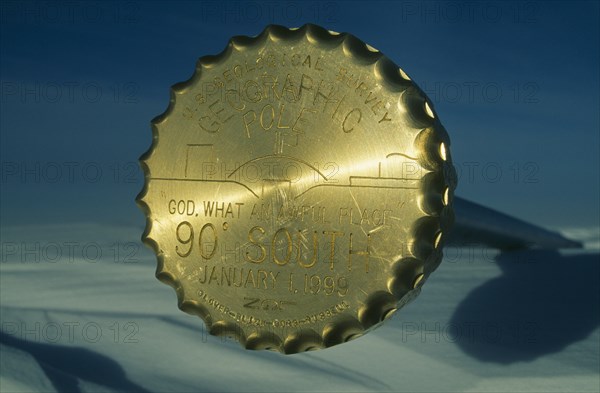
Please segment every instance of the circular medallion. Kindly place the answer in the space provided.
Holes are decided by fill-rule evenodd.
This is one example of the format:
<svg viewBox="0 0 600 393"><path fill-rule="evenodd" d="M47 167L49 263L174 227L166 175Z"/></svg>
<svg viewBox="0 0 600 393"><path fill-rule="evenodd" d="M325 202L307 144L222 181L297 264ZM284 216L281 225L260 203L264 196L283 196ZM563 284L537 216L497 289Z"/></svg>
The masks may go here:
<svg viewBox="0 0 600 393"><path fill-rule="evenodd" d="M180 309L203 318L211 334L234 336L248 349L270 349L293 353L331 346L357 337L379 324L414 297L441 260L441 245L452 219L451 201L456 179L450 156L448 136L423 92L388 58L350 34L331 32L312 24L294 30L270 25L257 37L234 37L220 55L200 58L191 80L173 86L170 105L165 113L152 121L153 144L141 160L147 182L137 201L148 217L144 241L154 249L158 258L157 278L176 289Z"/></svg>

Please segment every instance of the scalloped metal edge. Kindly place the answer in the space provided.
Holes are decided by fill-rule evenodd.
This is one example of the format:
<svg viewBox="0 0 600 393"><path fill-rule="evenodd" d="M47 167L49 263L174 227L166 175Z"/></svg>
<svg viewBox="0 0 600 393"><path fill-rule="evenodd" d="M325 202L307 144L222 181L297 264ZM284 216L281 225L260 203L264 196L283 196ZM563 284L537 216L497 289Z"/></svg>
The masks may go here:
<svg viewBox="0 0 600 393"><path fill-rule="evenodd" d="M179 310L201 317L211 335L235 337L246 349L264 349L275 350L288 354L328 347L360 337L366 332L378 326L419 294L421 287L429 275L437 268L442 258L443 235L452 223L452 195L457 181L448 148L450 141L434 110L433 106L424 93L403 70L381 52L348 33L337 33L313 24L306 24L298 28L288 28L278 25L269 25L257 36L235 36L230 39L222 52L216 55L202 56L197 62L193 75L186 81L171 86L169 104L166 110L151 121L152 142L148 150L140 156L139 160L144 176L144 186L134 200L146 216L145 229L140 240L154 251L157 257L156 278L175 289ZM384 300L363 306L354 317L347 317L345 321L327 324L321 333L309 328L302 332L291 333L285 338L278 337L269 339L266 335L256 332L246 336L240 326L221 320L214 321L208 308L199 302L186 299L183 286L178 278L164 268L164 255L157 241L151 238L152 222L150 209L144 200L147 193L151 171L147 163L158 143L158 126L172 113L177 94L182 94L200 78L204 69L209 69L228 60L235 50L242 51L254 46L258 46L267 41L292 41L306 38L311 44L334 48L342 45L344 54L365 66L374 64L374 75L389 91L400 93L408 98L409 113L417 124L421 125L424 131L429 130L434 134L427 137L424 144L438 146L433 157L424 157L426 165L437 162L436 170L442 177L441 192L434 193L433 199L441 199L442 203L421 208L427 216L413 228L412 235L426 231L425 241L414 241L412 258L416 263L410 285L406 286L400 292L391 290L391 283L379 296ZM389 281L404 279L398 272ZM405 258L393 263L399 266Z"/></svg>

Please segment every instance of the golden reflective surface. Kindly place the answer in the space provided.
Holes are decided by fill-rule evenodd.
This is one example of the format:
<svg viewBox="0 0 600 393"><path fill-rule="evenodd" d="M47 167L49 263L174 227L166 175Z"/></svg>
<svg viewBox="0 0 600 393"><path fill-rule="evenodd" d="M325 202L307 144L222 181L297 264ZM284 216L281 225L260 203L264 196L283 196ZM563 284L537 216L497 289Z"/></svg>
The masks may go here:
<svg viewBox="0 0 600 393"><path fill-rule="evenodd" d="M147 180L138 202L149 218L144 239L158 255L157 277L177 289L180 309L201 316L212 334L236 336L248 349L275 349L289 354L329 346L356 338L388 317L413 298L440 261L444 235L452 220L451 203L455 180L447 135L424 95L399 68L379 52L350 35L331 32L310 24L294 30L272 25L257 37L234 37L221 55L200 58L193 78L174 87L169 109L153 121L153 146L141 159Z"/></svg>

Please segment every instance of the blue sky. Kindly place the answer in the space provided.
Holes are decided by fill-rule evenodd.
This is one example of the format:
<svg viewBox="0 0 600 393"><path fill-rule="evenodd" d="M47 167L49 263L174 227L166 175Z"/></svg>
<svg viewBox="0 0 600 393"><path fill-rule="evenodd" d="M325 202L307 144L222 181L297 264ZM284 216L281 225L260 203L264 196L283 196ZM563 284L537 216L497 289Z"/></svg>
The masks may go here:
<svg viewBox="0 0 600 393"><path fill-rule="evenodd" d="M3 2L0 44L2 197L0 211L3 225L46 222L113 222L144 226L143 217L133 202L144 181L135 163L151 142L149 121L167 108L170 85L188 79L199 56L220 52L232 35L256 35L269 23L298 26L310 21L333 30L350 32L386 54L409 74L430 97L451 137L453 155L460 177L457 195L551 228L599 226L599 67L599 3L595 2L387 2L185 2L63 3Z"/></svg>

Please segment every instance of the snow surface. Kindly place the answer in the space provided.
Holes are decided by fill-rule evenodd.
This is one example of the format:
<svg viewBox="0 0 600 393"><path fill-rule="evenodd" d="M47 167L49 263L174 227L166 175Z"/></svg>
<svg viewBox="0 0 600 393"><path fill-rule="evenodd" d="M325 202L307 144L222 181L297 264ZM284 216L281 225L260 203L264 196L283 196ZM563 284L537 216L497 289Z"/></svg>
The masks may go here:
<svg viewBox="0 0 600 393"><path fill-rule="evenodd" d="M65 224L49 226L2 228L2 257L0 281L0 392L112 392L121 391L160 392L233 391L241 392L274 391L334 391L487 392L522 391L591 392L600 390L599 256L597 247L576 252L526 251L503 254L480 248L448 248L446 260L426 283L420 296L380 328L352 342L325 350L288 356L264 351L247 351L234 342L205 334L201 320L177 310L174 290L154 279L155 255L139 243L141 228ZM597 229L570 229L571 234L581 233L587 245L598 245ZM103 253L95 261L98 248Z"/></svg>

